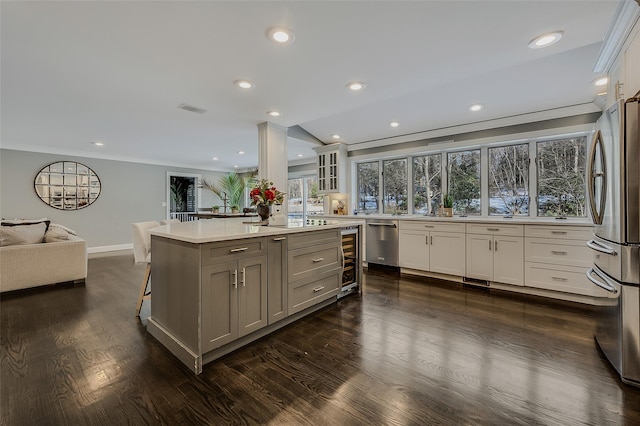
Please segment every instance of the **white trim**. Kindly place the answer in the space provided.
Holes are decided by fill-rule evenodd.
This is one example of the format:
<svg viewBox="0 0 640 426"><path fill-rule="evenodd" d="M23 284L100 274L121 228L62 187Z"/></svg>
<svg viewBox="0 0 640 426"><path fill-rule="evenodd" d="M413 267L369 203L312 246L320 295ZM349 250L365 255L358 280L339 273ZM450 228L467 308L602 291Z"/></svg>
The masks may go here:
<svg viewBox="0 0 640 426"><path fill-rule="evenodd" d="M112 245L104 246L90 247L87 249L87 253L90 254L117 251L129 250L133 250L133 243L126 243L128 244Z"/></svg>
<svg viewBox="0 0 640 426"><path fill-rule="evenodd" d="M640 10L639 3L632 1L622 1L619 4L605 36L604 41L593 69L594 72L608 74L620 53L633 27L640 18Z"/></svg>
<svg viewBox="0 0 640 426"><path fill-rule="evenodd" d="M171 177L179 177L196 178L196 197L195 204L196 212L200 205L201 194L202 188L199 187L199 183L202 178L202 174L196 174L179 172L175 171L166 171L166 197L165 201L166 205L165 214L165 219L170 219L171 197L171 192L170 187Z"/></svg>

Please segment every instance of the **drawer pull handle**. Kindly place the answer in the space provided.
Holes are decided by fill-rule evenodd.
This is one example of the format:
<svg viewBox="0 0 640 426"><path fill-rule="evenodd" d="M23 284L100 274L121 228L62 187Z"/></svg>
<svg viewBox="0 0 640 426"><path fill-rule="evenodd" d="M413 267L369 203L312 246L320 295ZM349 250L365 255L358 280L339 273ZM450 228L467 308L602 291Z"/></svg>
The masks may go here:
<svg viewBox="0 0 640 426"><path fill-rule="evenodd" d="M242 274L241 279L242 286L245 287L245 277L246 269L244 266L241 271Z"/></svg>
<svg viewBox="0 0 640 426"><path fill-rule="evenodd" d="M312 263L317 263L322 261L325 259L322 257L318 258L311 260L314 262Z"/></svg>
<svg viewBox="0 0 640 426"><path fill-rule="evenodd" d="M232 249L230 251L231 253L235 253L242 252L248 250L248 247L242 247L244 248L240 248Z"/></svg>
<svg viewBox="0 0 640 426"><path fill-rule="evenodd" d="M286 240L286 237L277 237L272 239L274 240L272 241L281 241Z"/></svg>
<svg viewBox="0 0 640 426"><path fill-rule="evenodd" d="M316 293L324 289L325 287L323 286L319 286L321 287L314 288L313 291L315 293Z"/></svg>
<svg viewBox="0 0 640 426"><path fill-rule="evenodd" d="M486 227L487 231L491 231L496 232L500 230L499 228L487 228Z"/></svg>
<svg viewBox="0 0 640 426"><path fill-rule="evenodd" d="M555 281L563 281L563 282L567 281L567 278L562 277L558 277L552 276L551 278Z"/></svg>
<svg viewBox="0 0 640 426"><path fill-rule="evenodd" d="M559 251L551 250L552 254L557 255L565 255L568 253L565 251Z"/></svg>
<svg viewBox="0 0 640 426"><path fill-rule="evenodd" d="M552 234L559 235L566 235L567 233L567 231L551 231Z"/></svg>
<svg viewBox="0 0 640 426"><path fill-rule="evenodd" d="M434 225L424 225L425 228L434 228Z"/></svg>
<svg viewBox="0 0 640 426"><path fill-rule="evenodd" d="M233 287L237 289L238 284L237 280L237 276L238 272L237 269L233 271Z"/></svg>

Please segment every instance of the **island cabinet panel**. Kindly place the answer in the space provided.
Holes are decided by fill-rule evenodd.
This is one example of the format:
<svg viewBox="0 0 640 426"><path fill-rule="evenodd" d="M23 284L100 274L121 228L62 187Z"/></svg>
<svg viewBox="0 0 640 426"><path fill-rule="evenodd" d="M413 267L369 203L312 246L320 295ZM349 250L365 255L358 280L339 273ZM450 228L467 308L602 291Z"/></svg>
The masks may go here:
<svg viewBox="0 0 640 426"><path fill-rule="evenodd" d="M248 239L235 240L228 242L203 244L201 250L202 262L202 266L205 266L222 262L236 259L240 256L258 256L267 254L266 238L252 238Z"/></svg>
<svg viewBox="0 0 640 426"><path fill-rule="evenodd" d="M290 314L296 313L321 301L337 295L340 289L341 283L341 278L340 269L334 270L306 279L297 281L289 284L289 303L288 308Z"/></svg>
<svg viewBox="0 0 640 426"><path fill-rule="evenodd" d="M450 275L464 276L465 270L465 225L461 223L445 223L401 221L399 227L399 263L401 267Z"/></svg>
<svg viewBox="0 0 640 426"><path fill-rule="evenodd" d="M238 291L236 287L236 280L237 262L233 261L209 266L202 269L202 326L202 350L206 352L231 342L238 338Z"/></svg>
<svg viewBox="0 0 640 426"><path fill-rule="evenodd" d="M288 237L281 234L280 236L270 237L268 241L268 277L267 281L268 285L267 294L267 314L268 324L272 324L283 319L288 315L287 296L287 277Z"/></svg>
<svg viewBox="0 0 640 426"><path fill-rule="evenodd" d="M340 229L329 229L325 230L296 234L292 234L289 238L288 247L290 250L300 248L323 244L326 243L337 244L340 239Z"/></svg>
<svg viewBox="0 0 640 426"><path fill-rule="evenodd" d="M268 321L267 314L267 256L259 256L261 257L245 259L238 261L238 272L239 276L238 291L238 327L239 337L245 336L267 325Z"/></svg>
<svg viewBox="0 0 640 426"><path fill-rule="evenodd" d="M288 251L288 280L293 281L317 275L330 270L334 270L340 266L341 258L341 252L337 242L301 248Z"/></svg>

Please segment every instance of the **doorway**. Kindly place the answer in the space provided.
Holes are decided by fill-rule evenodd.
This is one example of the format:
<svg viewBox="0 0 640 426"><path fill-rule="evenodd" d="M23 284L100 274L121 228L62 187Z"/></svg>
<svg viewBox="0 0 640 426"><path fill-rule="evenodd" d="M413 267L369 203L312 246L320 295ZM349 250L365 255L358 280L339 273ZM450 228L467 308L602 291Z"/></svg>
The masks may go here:
<svg viewBox="0 0 640 426"><path fill-rule="evenodd" d="M182 222L192 220L191 214L197 213L198 199L198 183L201 175L188 174L172 172L167 172L167 219L178 219Z"/></svg>

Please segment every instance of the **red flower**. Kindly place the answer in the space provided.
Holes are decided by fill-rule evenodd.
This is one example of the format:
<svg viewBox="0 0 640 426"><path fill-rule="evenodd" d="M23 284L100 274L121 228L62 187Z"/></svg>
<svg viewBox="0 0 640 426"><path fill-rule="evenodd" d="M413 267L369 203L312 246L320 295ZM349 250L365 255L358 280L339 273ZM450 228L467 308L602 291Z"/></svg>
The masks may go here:
<svg viewBox="0 0 640 426"><path fill-rule="evenodd" d="M268 189L266 190L265 191L265 198L268 200L273 200L275 198L275 194L272 190Z"/></svg>

